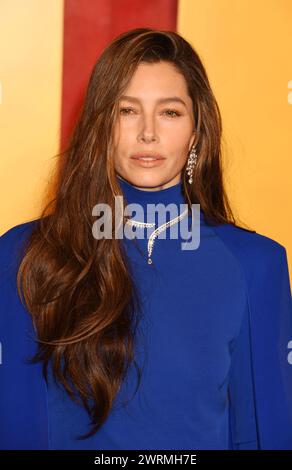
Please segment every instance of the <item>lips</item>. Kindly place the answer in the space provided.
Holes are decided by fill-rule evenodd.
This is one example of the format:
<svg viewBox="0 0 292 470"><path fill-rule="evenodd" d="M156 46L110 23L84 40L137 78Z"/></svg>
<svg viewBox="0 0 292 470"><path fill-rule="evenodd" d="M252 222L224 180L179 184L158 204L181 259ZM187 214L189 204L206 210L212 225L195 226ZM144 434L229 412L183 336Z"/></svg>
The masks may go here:
<svg viewBox="0 0 292 470"><path fill-rule="evenodd" d="M161 155L153 152L141 152L133 155L130 157L133 159L145 161L150 161L161 160L165 158Z"/></svg>

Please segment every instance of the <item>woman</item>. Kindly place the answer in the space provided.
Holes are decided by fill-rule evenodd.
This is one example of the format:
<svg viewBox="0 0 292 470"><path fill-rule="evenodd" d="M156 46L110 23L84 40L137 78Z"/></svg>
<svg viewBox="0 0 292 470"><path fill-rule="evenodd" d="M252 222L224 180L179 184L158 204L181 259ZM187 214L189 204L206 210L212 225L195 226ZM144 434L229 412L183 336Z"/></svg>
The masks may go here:
<svg viewBox="0 0 292 470"><path fill-rule="evenodd" d="M292 337L291 295L285 247L273 240L236 224L224 189L221 162L221 117L202 62L188 42L175 32L138 28L120 35L106 48L93 69L83 109L67 149L62 153L56 181L56 196L44 209L38 219L13 227L1 237L1 336L2 354L1 377L1 448L26 449L266 449L292 448L291 366L287 358L289 341ZM171 228L182 228L185 221L198 239L194 249L182 249L183 235L171 236ZM105 226L112 220L110 236L101 236L102 228L94 216L99 214L99 203L111 209L112 217L104 219ZM148 205L159 203L176 209L161 223ZM127 205L138 204L143 212L120 214L120 196ZM114 237L121 226L129 236ZM199 216L193 209L199 204Z"/></svg>

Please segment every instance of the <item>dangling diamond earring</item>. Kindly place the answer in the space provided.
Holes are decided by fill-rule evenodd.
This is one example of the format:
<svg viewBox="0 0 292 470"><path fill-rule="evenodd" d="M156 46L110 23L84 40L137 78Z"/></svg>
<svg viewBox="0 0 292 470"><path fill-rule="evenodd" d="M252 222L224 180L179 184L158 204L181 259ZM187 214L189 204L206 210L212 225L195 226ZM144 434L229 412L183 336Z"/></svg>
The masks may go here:
<svg viewBox="0 0 292 470"><path fill-rule="evenodd" d="M189 177L189 181L188 179L189 184L192 184L193 180L193 172L194 168L197 163L197 159L198 157L196 153L195 147L192 147L189 156L187 163L186 171Z"/></svg>

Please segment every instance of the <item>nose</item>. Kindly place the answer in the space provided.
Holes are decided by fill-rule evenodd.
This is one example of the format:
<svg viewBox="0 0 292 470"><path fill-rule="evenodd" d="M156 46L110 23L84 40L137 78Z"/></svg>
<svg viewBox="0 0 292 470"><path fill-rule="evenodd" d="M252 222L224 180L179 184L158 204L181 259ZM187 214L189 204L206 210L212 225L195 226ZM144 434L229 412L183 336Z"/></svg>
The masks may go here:
<svg viewBox="0 0 292 470"><path fill-rule="evenodd" d="M150 117L144 119L144 123L143 128L139 135L139 140L141 140L144 142L152 142L153 140L157 140L154 123L152 118Z"/></svg>

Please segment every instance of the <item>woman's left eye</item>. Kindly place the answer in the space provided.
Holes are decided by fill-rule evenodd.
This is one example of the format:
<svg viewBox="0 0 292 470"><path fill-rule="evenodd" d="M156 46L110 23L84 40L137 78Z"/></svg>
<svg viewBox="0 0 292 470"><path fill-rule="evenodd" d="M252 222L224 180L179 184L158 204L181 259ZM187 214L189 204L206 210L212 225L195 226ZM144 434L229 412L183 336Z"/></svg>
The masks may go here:
<svg viewBox="0 0 292 470"><path fill-rule="evenodd" d="M176 112L178 111L172 110L166 110L165 112L169 113L173 113L176 115L174 116L172 115L171 117L180 116L180 113Z"/></svg>

